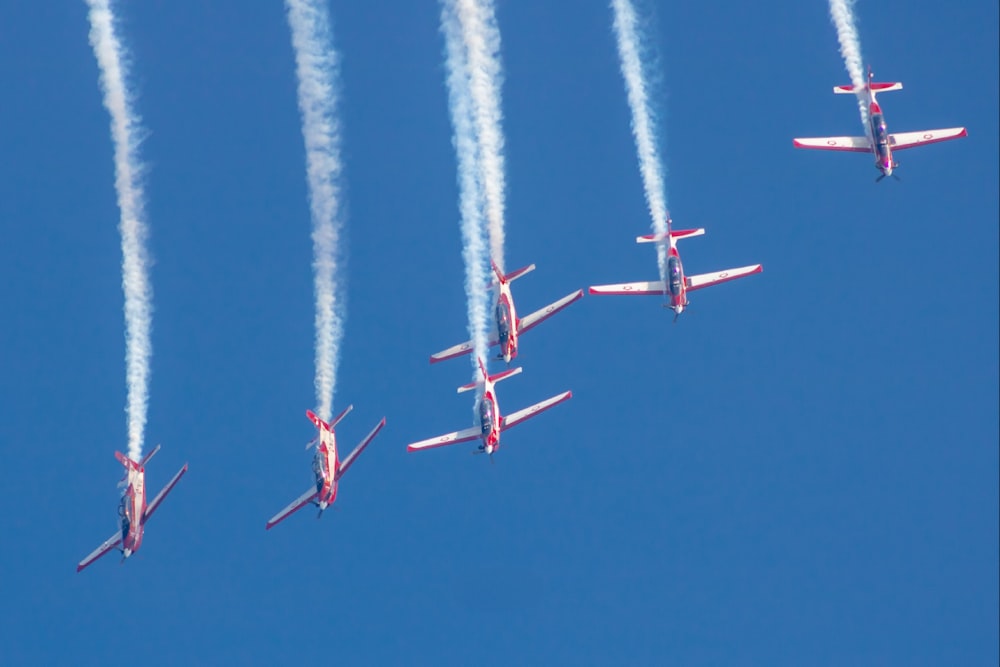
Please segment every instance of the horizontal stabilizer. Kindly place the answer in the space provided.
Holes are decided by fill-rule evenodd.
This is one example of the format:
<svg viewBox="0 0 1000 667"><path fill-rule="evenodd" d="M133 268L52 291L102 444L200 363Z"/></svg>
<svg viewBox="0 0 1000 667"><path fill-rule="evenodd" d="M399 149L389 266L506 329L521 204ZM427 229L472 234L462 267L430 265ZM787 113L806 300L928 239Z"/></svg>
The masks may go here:
<svg viewBox="0 0 1000 667"><path fill-rule="evenodd" d="M712 273L696 275L687 277L687 287L688 291L692 291L762 272L762 264L758 264Z"/></svg>
<svg viewBox="0 0 1000 667"><path fill-rule="evenodd" d="M872 82L861 88L862 91L869 89L875 92L885 92L901 90L904 85L900 82ZM835 94L854 94L856 91L856 87L852 85L845 85L841 86L836 86L832 89Z"/></svg>
<svg viewBox="0 0 1000 667"><path fill-rule="evenodd" d="M872 152L871 143L867 137L842 136L838 137L796 138L792 141L795 147L800 148L822 150L856 152Z"/></svg>
<svg viewBox="0 0 1000 667"><path fill-rule="evenodd" d="M523 369L522 367L514 367L516 368L506 370L488 377L490 382L495 383L521 373ZM484 385L483 381L473 382L462 386L457 389L457 393L461 393L472 390Z"/></svg>
<svg viewBox="0 0 1000 667"><path fill-rule="evenodd" d="M504 283L510 283L532 271L536 268L535 264L531 264L527 266L512 271L504 275L500 273L498 268L495 263L491 262L495 275Z"/></svg>
<svg viewBox="0 0 1000 667"><path fill-rule="evenodd" d="M143 468L144 468L148 461L152 459L155 454L160 450L161 446L159 443L154 448L141 459L138 465Z"/></svg>
<svg viewBox="0 0 1000 667"><path fill-rule="evenodd" d="M890 134L889 140L893 150L898 150L955 139L967 136L967 130L963 127L921 131Z"/></svg>
<svg viewBox="0 0 1000 667"><path fill-rule="evenodd" d="M664 241L670 236L675 240L703 235L705 234L705 228L697 228L699 229L673 230L666 233L646 235L640 236L636 238L636 243L652 243Z"/></svg>
<svg viewBox="0 0 1000 667"><path fill-rule="evenodd" d="M463 430L454 432L407 445L407 451L411 452L451 445L463 442L474 440L482 436L482 432L480 426L475 426Z"/></svg>
<svg viewBox="0 0 1000 667"><path fill-rule="evenodd" d="M583 290L580 289L518 320L518 334L523 333L562 310L583 297Z"/></svg>
<svg viewBox="0 0 1000 667"><path fill-rule="evenodd" d="M510 414L503 418L501 430L506 430L528 419L537 415L558 404L570 399L572 396L572 391L566 391L529 407Z"/></svg>
<svg viewBox="0 0 1000 667"><path fill-rule="evenodd" d="M638 282L608 285L591 286L589 289L590 294L595 295L663 295L665 292L665 285L663 281L645 281L643 282Z"/></svg>

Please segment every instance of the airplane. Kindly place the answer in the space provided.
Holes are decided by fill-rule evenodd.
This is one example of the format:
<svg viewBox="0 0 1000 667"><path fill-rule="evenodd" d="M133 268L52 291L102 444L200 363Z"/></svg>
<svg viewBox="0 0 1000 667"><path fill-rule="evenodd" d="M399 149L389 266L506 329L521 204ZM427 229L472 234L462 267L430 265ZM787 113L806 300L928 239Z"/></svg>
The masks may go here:
<svg viewBox="0 0 1000 667"><path fill-rule="evenodd" d="M636 243L648 243L667 244L667 285L662 281L652 281L607 285L593 286L588 289L592 295L664 295L669 301L663 305L675 312L674 323L689 303L686 293L696 290L762 272L762 264L757 264L713 273L685 276L680 256L677 249L677 240L703 235L706 229L671 230L672 220L667 216L667 233L640 236L636 238Z"/></svg>
<svg viewBox="0 0 1000 667"><path fill-rule="evenodd" d="M534 264L521 268L504 275L493 261L491 263L496 279L493 285L497 286L497 299L495 309L495 329L489 341L489 346L500 345L500 352L496 359L503 359L507 364L517 356L519 336L566 307L583 297L583 289L578 290L522 318L517 317L513 299L510 288L510 283L536 268ZM472 341L468 341L430 356L430 364L468 354L473 350Z"/></svg>
<svg viewBox="0 0 1000 667"><path fill-rule="evenodd" d="M478 390L477 407L480 425L407 445L407 452L419 451L479 439L483 441L473 453L484 453L490 455L492 462L492 454L500 447L500 433L572 397L572 391L567 391L515 412L505 417L501 415L494 388L495 383L521 373L521 367L506 370L491 376L487 373L483 360L479 357L478 362L482 376L482 380L458 387L458 393L474 390Z"/></svg>
<svg viewBox="0 0 1000 667"><path fill-rule="evenodd" d="M319 507L318 519L336 499L340 479L361 453L384 426L387 421L384 417L347 457L340 461L338 457L334 427L353 409L353 405L349 405L329 423L322 420L310 410L306 410L306 416L320 430L317 437L305 447L317 446L312 466L315 477L315 485L265 523L269 529L309 503Z"/></svg>
<svg viewBox="0 0 1000 667"><path fill-rule="evenodd" d="M126 487L121 499L118 510L121 529L78 564L77 572L81 571L102 556L114 549L119 550L122 554L122 563L140 548L146 523L160 504L189 468L187 462L147 506L144 479L146 463L161 449L158 445L137 463L120 452L115 451L115 457L125 466L125 475L121 483Z"/></svg>
<svg viewBox="0 0 1000 667"><path fill-rule="evenodd" d="M902 89L902 83L898 82L885 83L873 82L873 74L869 65L868 78L864 90L868 97L869 121L869 135L864 137L846 137L795 138L793 142L794 146L800 148L824 150L873 153L875 160L875 167L882 173L875 181L879 182L884 178L893 174L893 170L900 165L893 160L893 151L960 138L967 136L967 130L963 127L889 134L881 107L876 100L876 93ZM854 85L834 86L834 94L855 94Z"/></svg>

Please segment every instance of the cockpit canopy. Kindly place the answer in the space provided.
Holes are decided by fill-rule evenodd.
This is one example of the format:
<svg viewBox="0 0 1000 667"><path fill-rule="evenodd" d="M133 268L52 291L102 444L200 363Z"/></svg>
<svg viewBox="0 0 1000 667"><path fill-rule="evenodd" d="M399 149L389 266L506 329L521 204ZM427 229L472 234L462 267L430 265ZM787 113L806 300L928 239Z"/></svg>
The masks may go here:
<svg viewBox="0 0 1000 667"><path fill-rule="evenodd" d="M481 425L481 430L482 434L488 436L493 432L494 410L493 402L484 398L484 399L480 401L479 409L479 413Z"/></svg>
<svg viewBox="0 0 1000 667"><path fill-rule="evenodd" d="M876 114L872 116L871 122L875 136L874 138L876 143L886 143L888 140L886 123L882 114Z"/></svg>
<svg viewBox="0 0 1000 667"><path fill-rule="evenodd" d="M679 258L675 256L668 257L667 268L667 274L668 286L672 295L676 296L680 296L682 289L682 272Z"/></svg>
<svg viewBox="0 0 1000 667"><path fill-rule="evenodd" d="M509 305L504 300L497 304L495 313L498 331L498 336L500 344L505 344L510 335L511 325L511 319L509 309Z"/></svg>

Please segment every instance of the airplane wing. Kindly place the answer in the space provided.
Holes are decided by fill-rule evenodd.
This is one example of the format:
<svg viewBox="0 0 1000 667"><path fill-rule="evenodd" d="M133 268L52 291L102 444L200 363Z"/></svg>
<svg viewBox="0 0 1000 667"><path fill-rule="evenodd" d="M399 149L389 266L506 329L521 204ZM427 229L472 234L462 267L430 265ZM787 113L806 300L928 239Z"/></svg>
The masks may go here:
<svg viewBox="0 0 1000 667"><path fill-rule="evenodd" d="M342 460L337 471L337 479L341 477L365 448L385 425L386 421L384 416L382 419L374 428L357 446L349 455Z"/></svg>
<svg viewBox="0 0 1000 667"><path fill-rule="evenodd" d="M510 414L504 417L501 429L503 431L509 429L518 424L550 408L571 398L573 392L567 391L528 407Z"/></svg>
<svg viewBox="0 0 1000 667"><path fill-rule="evenodd" d="M473 346L472 341L467 341L437 353L430 355L430 363L434 363L471 353ZM494 332L488 342L488 346L492 346L497 345L499 341L495 332L495 327L493 327Z"/></svg>
<svg viewBox="0 0 1000 667"><path fill-rule="evenodd" d="M479 426L475 426L463 430L454 432L441 436L425 440L407 445L407 451L410 452L439 447L474 440L482 436L482 432Z"/></svg>
<svg viewBox="0 0 1000 667"><path fill-rule="evenodd" d="M269 529L306 505L316 497L317 493L315 487L311 487L307 492L295 500L273 517L266 522L266 529Z"/></svg>
<svg viewBox="0 0 1000 667"><path fill-rule="evenodd" d="M77 564L77 572L79 572L102 556L118 546L121 542L121 532L116 532L94 551Z"/></svg>
<svg viewBox="0 0 1000 667"><path fill-rule="evenodd" d="M188 464L186 463L178 472L147 506L143 518L143 523L149 520L153 513L168 494L188 470Z"/></svg>
<svg viewBox="0 0 1000 667"><path fill-rule="evenodd" d="M762 264L747 266L713 273L701 274L687 277L687 287L688 291L692 291L744 277L757 273L762 272Z"/></svg>
<svg viewBox="0 0 1000 667"><path fill-rule="evenodd" d="M945 141L967 136L967 130L963 127L958 128L953 128L923 131L890 134L890 142L893 150L900 150L917 146Z"/></svg>
<svg viewBox="0 0 1000 667"><path fill-rule="evenodd" d="M861 152L872 152L871 143L867 137L853 137L843 136L841 137L799 138L793 140L794 147L800 148L838 151Z"/></svg>
<svg viewBox="0 0 1000 667"><path fill-rule="evenodd" d="M663 281L650 281L645 282L637 282L621 284L592 286L589 289L590 294L597 295L663 295L666 289Z"/></svg>
<svg viewBox="0 0 1000 667"><path fill-rule="evenodd" d="M559 300L520 319L518 333L523 333L583 297L583 290L581 289L568 295Z"/></svg>

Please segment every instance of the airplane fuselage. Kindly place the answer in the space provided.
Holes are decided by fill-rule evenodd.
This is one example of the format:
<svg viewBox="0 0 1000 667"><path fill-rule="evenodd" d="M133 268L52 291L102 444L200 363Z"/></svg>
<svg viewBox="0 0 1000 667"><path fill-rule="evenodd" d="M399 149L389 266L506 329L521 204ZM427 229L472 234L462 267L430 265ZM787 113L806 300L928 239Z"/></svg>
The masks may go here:
<svg viewBox="0 0 1000 667"><path fill-rule="evenodd" d="M335 501L338 488L338 483L335 472L338 468L338 464L335 444L323 441L317 448L313 463L313 469L317 493L316 502L320 510L324 510ZM332 431L329 437L333 437Z"/></svg>
<svg viewBox="0 0 1000 667"><path fill-rule="evenodd" d="M892 154L889 135L883 113L872 95L872 99L869 109L870 114L869 119L872 146L877 168L886 176L891 175L895 165Z"/></svg>
<svg viewBox="0 0 1000 667"><path fill-rule="evenodd" d="M143 536L143 518L146 504L144 480L144 471L140 469L129 468L127 475L128 486L122 496L119 506L119 519L122 539L121 550L124 558L128 558L131 554L138 550L141 544Z"/></svg>
<svg viewBox="0 0 1000 667"><path fill-rule="evenodd" d="M665 295L669 302L669 306L678 316L688 304L686 293L686 283L682 263L676 246L672 244L669 248L667 262L667 270Z"/></svg>
<svg viewBox="0 0 1000 667"><path fill-rule="evenodd" d="M517 356L518 341L516 311L508 284L501 284L495 311L495 316L500 352L499 357L509 364L511 360Z"/></svg>
<svg viewBox="0 0 1000 667"><path fill-rule="evenodd" d="M500 421L499 407L491 384L485 388L478 407L481 430L482 444L479 449L490 455L499 447L500 431L499 425Z"/></svg>

